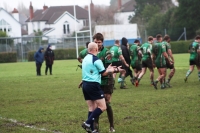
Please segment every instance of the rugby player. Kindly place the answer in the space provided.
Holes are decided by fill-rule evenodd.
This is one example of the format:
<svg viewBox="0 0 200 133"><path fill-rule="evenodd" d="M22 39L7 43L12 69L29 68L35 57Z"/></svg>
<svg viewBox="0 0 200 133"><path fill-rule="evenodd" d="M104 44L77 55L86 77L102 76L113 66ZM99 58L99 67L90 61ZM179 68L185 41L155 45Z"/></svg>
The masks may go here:
<svg viewBox="0 0 200 133"><path fill-rule="evenodd" d="M106 105L103 92L100 87L101 79L101 75L104 76L106 76L115 72L119 72L120 68L115 68L110 65L106 70L101 60L97 57L98 51L98 45L95 43L93 42L88 45L88 53L87 55L83 60L82 66L83 64L82 71L82 88L84 96L85 99L89 109L88 118L82 125L83 128L89 133L95 132L93 131L92 131L91 127L95 118L99 117L106 109Z"/></svg>
<svg viewBox="0 0 200 133"><path fill-rule="evenodd" d="M197 35L195 38L195 40L189 47L190 56L189 61L190 67L186 74L186 76L184 80L186 83L187 81L189 76L193 71L195 66L195 64L198 70L198 77L200 82L200 43L199 45L200 41L200 35Z"/></svg>
<svg viewBox="0 0 200 133"><path fill-rule="evenodd" d="M169 69L170 69L170 74L169 72L168 78L165 84L167 88L168 87L171 87L170 82L171 78L173 77L175 73L174 60L173 54L171 48L170 42L171 40L169 35L165 35L163 39L163 44L167 45L166 46L166 51L168 55L168 57L171 61L172 62L174 63L172 64L170 64L166 59L166 68Z"/></svg>
<svg viewBox="0 0 200 133"><path fill-rule="evenodd" d="M161 89L164 89L165 88L164 79L166 75L166 59L170 64L171 66L172 64L172 62L170 61L166 52L166 48L165 44L162 43L162 35L158 34L156 37L157 41L155 45L153 47L153 51L152 49L153 55L152 53L154 61L156 66L159 73L159 75L155 82L154 81L154 85L153 83L155 89L157 89L157 84L160 80L161 84Z"/></svg>
<svg viewBox="0 0 200 133"><path fill-rule="evenodd" d="M129 66L125 60L122 54L122 51L120 46L120 42L119 40L115 40L115 45L110 48L110 50L112 57L110 63L112 63L112 66L122 66L122 62L123 63L127 66L125 67L129 67ZM121 75L121 77L125 77L126 72L125 70L120 73ZM120 87L121 89L125 88L124 82L121 82L121 86ZM116 75L114 72L113 77L115 80Z"/></svg>
<svg viewBox="0 0 200 133"><path fill-rule="evenodd" d="M131 45L129 49L130 50L131 60L131 66L134 71L134 76L131 80L132 84L135 85L135 81L136 81L138 77L141 72L142 68L141 64L141 60L142 54L140 48L139 44L140 46L140 42L139 40L135 40L134 43L134 45Z"/></svg>
<svg viewBox="0 0 200 133"><path fill-rule="evenodd" d="M148 37L148 42L143 44L142 44L141 48L142 52L142 71L139 75L137 81L136 79L135 84L136 88L138 86L141 79L146 72L147 68L148 68L150 72L150 78L152 86L154 82L153 83L154 79L154 73L153 62L152 55L152 51L153 37L151 36Z"/></svg>

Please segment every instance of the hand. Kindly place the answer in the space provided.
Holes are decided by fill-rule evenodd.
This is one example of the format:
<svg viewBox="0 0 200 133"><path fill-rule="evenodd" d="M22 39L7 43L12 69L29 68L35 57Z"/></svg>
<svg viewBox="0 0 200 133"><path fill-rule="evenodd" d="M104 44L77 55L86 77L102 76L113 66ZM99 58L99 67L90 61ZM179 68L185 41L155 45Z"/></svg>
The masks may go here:
<svg viewBox="0 0 200 133"><path fill-rule="evenodd" d="M78 88L82 88L83 81L82 83L82 80L79 84Z"/></svg>
<svg viewBox="0 0 200 133"><path fill-rule="evenodd" d="M153 62L153 68L157 67L156 66Z"/></svg>
<svg viewBox="0 0 200 133"><path fill-rule="evenodd" d="M125 65L128 67L129 67L129 64L126 63Z"/></svg>
<svg viewBox="0 0 200 133"><path fill-rule="evenodd" d="M117 67L117 68L120 73L125 71L126 70L122 69L122 66L121 66Z"/></svg>

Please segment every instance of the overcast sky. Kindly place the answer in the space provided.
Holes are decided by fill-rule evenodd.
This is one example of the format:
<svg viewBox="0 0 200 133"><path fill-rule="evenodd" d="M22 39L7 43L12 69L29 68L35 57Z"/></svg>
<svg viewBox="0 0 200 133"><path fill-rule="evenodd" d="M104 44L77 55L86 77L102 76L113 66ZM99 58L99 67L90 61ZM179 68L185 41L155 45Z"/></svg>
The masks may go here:
<svg viewBox="0 0 200 133"><path fill-rule="evenodd" d="M6 5L8 9L12 10L17 7L19 3L23 3L27 8L29 8L30 2L31 1L32 1L33 8L34 7L38 9L44 8L43 7L44 4L48 6L57 6L72 5L74 4L82 6L87 5L91 2L91 0L0 0L0 7L5 7L5 5ZM110 5L110 0L92 0L95 5Z"/></svg>

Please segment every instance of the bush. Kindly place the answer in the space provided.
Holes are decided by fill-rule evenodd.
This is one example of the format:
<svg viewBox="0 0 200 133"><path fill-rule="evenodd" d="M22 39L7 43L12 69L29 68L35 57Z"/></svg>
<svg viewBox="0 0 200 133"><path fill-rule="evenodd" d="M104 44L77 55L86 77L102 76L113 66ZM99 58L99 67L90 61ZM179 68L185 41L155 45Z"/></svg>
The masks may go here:
<svg viewBox="0 0 200 133"><path fill-rule="evenodd" d="M0 63L6 63L13 62L17 62L17 53L15 52L2 52L4 53L0 53Z"/></svg>
<svg viewBox="0 0 200 133"><path fill-rule="evenodd" d="M189 41L178 41L169 43L171 44L173 54L178 53L187 53L188 51L189 45L193 42L191 40Z"/></svg>
<svg viewBox="0 0 200 133"><path fill-rule="evenodd" d="M55 60L59 60L72 59L76 59L77 58L76 55L76 49L56 49L55 51L54 49ZM37 51L29 51L28 54L28 61L34 61L34 53ZM83 47L81 48L79 48L79 52L84 49Z"/></svg>

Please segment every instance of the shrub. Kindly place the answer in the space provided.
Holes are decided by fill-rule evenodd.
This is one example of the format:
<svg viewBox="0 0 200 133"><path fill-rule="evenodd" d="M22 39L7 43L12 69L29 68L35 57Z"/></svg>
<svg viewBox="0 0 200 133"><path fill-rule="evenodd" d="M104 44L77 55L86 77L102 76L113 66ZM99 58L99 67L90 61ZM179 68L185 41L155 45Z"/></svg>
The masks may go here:
<svg viewBox="0 0 200 133"><path fill-rule="evenodd" d="M4 52L0 53L0 63L6 63L13 62L17 62L17 53L15 52Z"/></svg>
<svg viewBox="0 0 200 133"><path fill-rule="evenodd" d="M189 45L193 42L191 40L189 41L178 41L169 43L171 44L173 54L178 53L187 53L188 51Z"/></svg>

